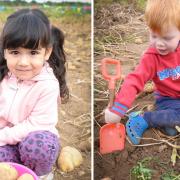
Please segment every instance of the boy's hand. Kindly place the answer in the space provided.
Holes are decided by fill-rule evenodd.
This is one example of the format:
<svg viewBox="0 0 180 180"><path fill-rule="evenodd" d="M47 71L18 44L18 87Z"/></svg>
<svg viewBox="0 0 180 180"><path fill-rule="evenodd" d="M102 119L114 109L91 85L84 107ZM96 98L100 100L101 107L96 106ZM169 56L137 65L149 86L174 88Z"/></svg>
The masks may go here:
<svg viewBox="0 0 180 180"><path fill-rule="evenodd" d="M105 122L108 123L119 123L121 119L121 117L114 113L109 110L109 108L106 108L105 111Z"/></svg>

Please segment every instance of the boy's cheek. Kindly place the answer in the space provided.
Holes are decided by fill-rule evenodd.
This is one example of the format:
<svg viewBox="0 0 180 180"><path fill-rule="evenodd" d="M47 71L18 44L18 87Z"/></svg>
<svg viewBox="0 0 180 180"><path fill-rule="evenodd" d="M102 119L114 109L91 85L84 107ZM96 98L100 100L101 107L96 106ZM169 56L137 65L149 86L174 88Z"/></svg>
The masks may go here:
<svg viewBox="0 0 180 180"><path fill-rule="evenodd" d="M149 43L151 44L149 45L155 47L155 43L156 45L155 41L151 40Z"/></svg>

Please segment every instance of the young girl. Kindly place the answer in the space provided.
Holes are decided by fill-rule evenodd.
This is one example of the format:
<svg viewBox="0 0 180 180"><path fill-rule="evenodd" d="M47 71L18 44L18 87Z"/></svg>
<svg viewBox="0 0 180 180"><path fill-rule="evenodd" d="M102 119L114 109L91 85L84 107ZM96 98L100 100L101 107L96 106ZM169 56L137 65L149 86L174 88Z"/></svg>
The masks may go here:
<svg viewBox="0 0 180 180"><path fill-rule="evenodd" d="M152 80L156 87L155 93L156 103L156 111L152 112L146 112L142 115L135 113L130 114L129 120L127 121L126 128L127 134L134 145L140 143L140 139L145 131L149 128L158 128L168 135L176 135L177 133L175 126L180 126L180 47L179 43L180 39L180 0L148 0L145 15L146 21L150 31L150 47L146 51L142 57L140 63L136 68L134 72L130 73L126 78L121 89L117 94L115 100L114 105L108 109L105 110L105 118L106 122L118 122L132 104L137 94L142 91L145 84L148 80Z"/></svg>
<svg viewBox="0 0 180 180"><path fill-rule="evenodd" d="M65 56L63 48L64 38L63 33L57 28L51 25L48 19L44 13L37 9L22 9L9 16L5 24L1 35L0 54L0 138L0 162L6 162L10 161L22 164L32 169L38 176L42 176L48 174L56 160L60 150L60 146L58 136L58 132L55 127L58 120L58 107L59 93L61 97L68 97L68 90L65 79Z"/></svg>

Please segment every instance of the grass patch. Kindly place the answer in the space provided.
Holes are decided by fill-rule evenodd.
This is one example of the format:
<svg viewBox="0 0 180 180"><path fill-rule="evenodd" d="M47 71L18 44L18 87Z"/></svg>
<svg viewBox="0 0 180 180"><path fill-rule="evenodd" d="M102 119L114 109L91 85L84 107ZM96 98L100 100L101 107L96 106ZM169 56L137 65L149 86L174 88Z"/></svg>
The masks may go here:
<svg viewBox="0 0 180 180"><path fill-rule="evenodd" d="M131 170L131 177L136 180L151 180L152 178L152 172L153 170L147 167L147 164L153 159L149 157L148 157L146 158L145 158L141 161L138 162L137 165L134 166Z"/></svg>
<svg viewBox="0 0 180 180"><path fill-rule="evenodd" d="M160 175L159 173L160 179L161 180L179 180L180 178L180 174L176 172L173 170L169 170L167 167L167 163L164 163L159 160L159 158L155 157L147 157L142 160L138 162L137 163L130 171L131 179L136 180L152 180L153 178L153 173L157 173L157 169L153 169L150 167L153 163L156 166L161 167L163 169L164 173Z"/></svg>
<svg viewBox="0 0 180 180"><path fill-rule="evenodd" d="M136 4L135 5L138 10L144 10L145 8L145 7L147 0L136 0Z"/></svg>
<svg viewBox="0 0 180 180"><path fill-rule="evenodd" d="M180 173L178 176L173 170L169 170L171 171L168 171L161 176L161 180L179 180L180 178Z"/></svg>
<svg viewBox="0 0 180 180"><path fill-rule="evenodd" d="M83 13L78 10L78 13L76 8L76 10L67 10L65 11L61 6L59 7L53 7L55 8L51 7L45 8L41 7L41 11L42 9L48 17L50 19L53 21L55 20L55 21L57 20L63 22L61 21L69 23L86 22L91 23L90 14L88 13Z"/></svg>
<svg viewBox="0 0 180 180"><path fill-rule="evenodd" d="M3 24L5 22L8 16L14 12L15 12L15 9L12 7L6 7L5 10L4 9L1 13L0 11L0 20Z"/></svg>
<svg viewBox="0 0 180 180"><path fill-rule="evenodd" d="M126 5L133 4L135 8L137 8L139 10L144 10L145 6L147 0L95 0L95 8L102 7L102 6L106 6L113 3L119 3L123 5Z"/></svg>
<svg viewBox="0 0 180 180"><path fill-rule="evenodd" d="M62 7L63 6L50 6L38 5L37 8L38 8L45 12L45 13L51 21L55 22L68 23L68 24L70 23L72 24L80 22L83 23L91 23L91 18L90 13L86 13L77 9L81 7L80 5L75 8L74 10L70 9L68 11L67 7L65 12ZM12 5L4 6L0 13L0 19L1 23L5 23L8 16L14 12L18 9L23 8L32 8L32 4L27 4L26 2L26 5L13 7ZM64 8L65 10L65 7Z"/></svg>

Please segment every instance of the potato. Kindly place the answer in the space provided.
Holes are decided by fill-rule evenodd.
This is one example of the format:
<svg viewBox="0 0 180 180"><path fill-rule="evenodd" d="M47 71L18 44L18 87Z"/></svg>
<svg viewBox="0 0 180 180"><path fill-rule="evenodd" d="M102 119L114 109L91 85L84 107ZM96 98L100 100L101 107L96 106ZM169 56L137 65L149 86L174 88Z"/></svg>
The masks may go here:
<svg viewBox="0 0 180 180"><path fill-rule="evenodd" d="M102 178L101 180L113 180L109 177L104 177L106 178Z"/></svg>
<svg viewBox="0 0 180 180"><path fill-rule="evenodd" d="M90 136L87 140L80 142L80 145L79 143L78 148L82 151L90 151L91 149L91 140Z"/></svg>
<svg viewBox="0 0 180 180"><path fill-rule="evenodd" d="M4 163L0 163L0 179L3 180L16 180L18 177L18 173L16 169L12 166L8 164Z"/></svg>
<svg viewBox="0 0 180 180"><path fill-rule="evenodd" d="M20 176L19 177L17 180L34 180L34 177L30 174L26 173Z"/></svg>
<svg viewBox="0 0 180 180"><path fill-rule="evenodd" d="M146 83L143 91L146 93L152 93L154 91L155 87L154 83L153 82L149 82L147 83Z"/></svg>
<svg viewBox="0 0 180 180"><path fill-rule="evenodd" d="M73 168L80 166L81 162L82 164L83 159L81 153L75 148L69 146L65 146L67 147L62 148L60 155L58 159L58 165L60 169L64 172L69 172L73 170L75 169Z"/></svg>
<svg viewBox="0 0 180 180"><path fill-rule="evenodd" d="M147 111L153 111L155 109L155 105L153 104L149 104L147 107Z"/></svg>

